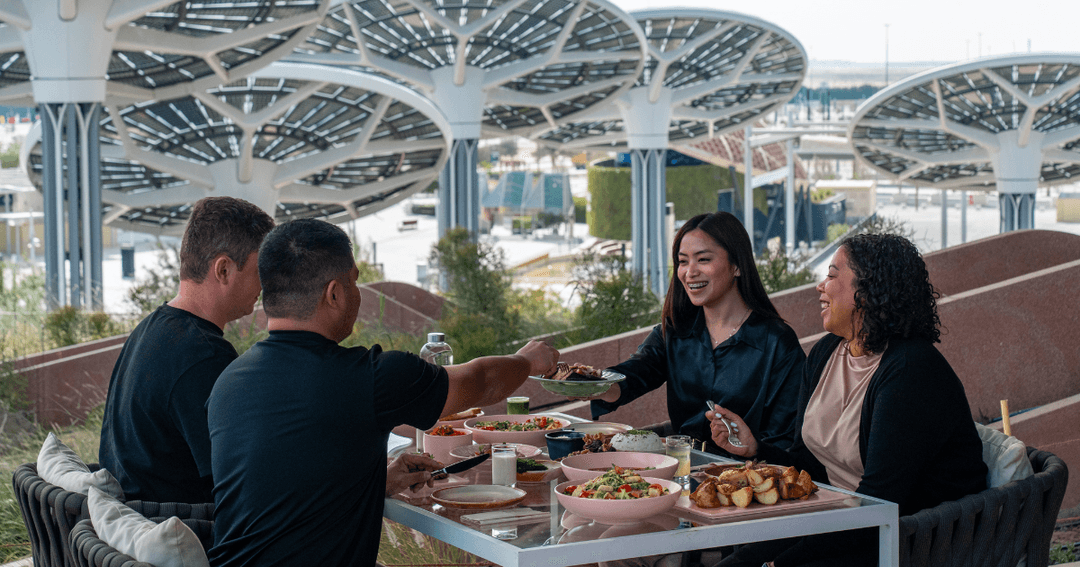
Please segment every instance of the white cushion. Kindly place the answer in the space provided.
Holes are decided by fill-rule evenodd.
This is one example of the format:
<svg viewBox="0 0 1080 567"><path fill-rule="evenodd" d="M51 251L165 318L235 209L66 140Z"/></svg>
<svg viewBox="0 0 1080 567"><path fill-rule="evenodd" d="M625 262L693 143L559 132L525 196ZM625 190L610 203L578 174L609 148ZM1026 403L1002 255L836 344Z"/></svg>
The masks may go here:
<svg viewBox="0 0 1080 567"><path fill-rule="evenodd" d="M92 524L100 539L115 549L136 559L160 567L209 567L207 556L196 534L175 515L160 524L146 518L134 510L96 488L90 487L88 498L88 508Z"/></svg>
<svg viewBox="0 0 1080 567"><path fill-rule="evenodd" d="M1025 444L1021 441L989 427L976 423L976 427L983 444L983 460L988 467L987 480L987 488L996 488L1015 480L1020 480L1034 475L1033 468L1027 456Z"/></svg>
<svg viewBox="0 0 1080 567"><path fill-rule="evenodd" d="M70 492L85 494L90 486L94 486L106 493L119 499L124 499L124 493L118 481L106 470L102 469L92 473L75 452L61 442L54 433L49 433L38 455L37 466L39 476L45 481Z"/></svg>

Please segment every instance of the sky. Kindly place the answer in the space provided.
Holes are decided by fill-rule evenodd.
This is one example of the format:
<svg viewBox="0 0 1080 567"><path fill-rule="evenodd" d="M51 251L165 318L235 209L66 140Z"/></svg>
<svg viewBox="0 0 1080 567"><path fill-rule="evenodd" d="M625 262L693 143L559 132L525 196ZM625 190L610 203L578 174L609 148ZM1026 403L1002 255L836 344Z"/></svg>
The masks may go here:
<svg viewBox="0 0 1080 567"><path fill-rule="evenodd" d="M885 63L887 30L888 62L953 62L976 58L981 56L997 56L1028 51L1028 41L1031 51L1080 52L1080 0L991 0L977 3L967 0L767 0L741 3L704 0L610 0L626 12L673 7L708 8L745 14L770 22L792 34L804 47L812 60L843 60L864 63Z"/></svg>

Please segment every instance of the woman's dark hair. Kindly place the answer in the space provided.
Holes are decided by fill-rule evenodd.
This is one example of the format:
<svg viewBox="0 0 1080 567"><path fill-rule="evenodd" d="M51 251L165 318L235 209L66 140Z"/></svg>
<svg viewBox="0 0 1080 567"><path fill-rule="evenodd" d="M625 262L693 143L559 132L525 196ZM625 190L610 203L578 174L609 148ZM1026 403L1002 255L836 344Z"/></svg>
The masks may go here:
<svg viewBox="0 0 1080 567"><path fill-rule="evenodd" d="M688 232L698 229L710 236L727 253L729 262L739 269L740 276L736 278L736 288L743 300L752 311L765 318L782 320L769 298L758 273L749 237L741 222L732 214L725 212L699 214L686 222L675 236L672 249L672 258L677 262L682 240ZM666 333L669 328L677 332L690 329L700 307L693 305L678 278L677 267L669 285L662 312L662 330Z"/></svg>
<svg viewBox="0 0 1080 567"><path fill-rule="evenodd" d="M882 353L892 337L908 338L921 338L934 342L940 342L940 324L935 301L940 295L932 285L923 259L916 246L904 237L893 234L859 234L845 238L839 246L847 251L848 263L855 275L855 309L862 319L861 326L856 338L865 350L872 353Z"/></svg>

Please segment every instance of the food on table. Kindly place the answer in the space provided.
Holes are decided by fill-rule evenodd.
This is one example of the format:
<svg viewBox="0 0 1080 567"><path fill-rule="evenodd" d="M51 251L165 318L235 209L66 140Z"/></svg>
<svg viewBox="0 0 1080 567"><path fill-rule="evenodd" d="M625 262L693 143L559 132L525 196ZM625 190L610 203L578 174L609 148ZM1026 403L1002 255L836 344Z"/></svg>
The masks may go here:
<svg viewBox="0 0 1080 567"><path fill-rule="evenodd" d="M660 496L668 494L668 490L659 484L649 482L635 472L616 466L614 466L604 474L582 484L567 486L564 490L564 494L582 498L616 500L623 500L647 498Z"/></svg>
<svg viewBox="0 0 1080 567"><path fill-rule="evenodd" d="M709 474L690 497L697 506L703 508L714 508L726 506L748 507L753 500L765 505L773 505L781 500L806 499L819 489L806 470L799 472L793 467L784 468L751 461L738 468L726 468L715 475Z"/></svg>
<svg viewBox="0 0 1080 567"><path fill-rule="evenodd" d="M544 416L537 416L521 422L507 421L485 421L477 422L471 426L472 428L490 431L527 431L550 430L560 429L563 425L560 420Z"/></svg>
<svg viewBox="0 0 1080 567"><path fill-rule="evenodd" d="M517 474L520 474L532 471L547 471L547 466L531 458L517 458Z"/></svg>
<svg viewBox="0 0 1080 567"><path fill-rule="evenodd" d="M428 435L435 436L455 436L466 435L467 433L463 431L455 430L452 426L448 425L443 425L435 428L428 433Z"/></svg>
<svg viewBox="0 0 1080 567"><path fill-rule="evenodd" d="M439 419L439 421L456 421L470 419L479 416L482 412L481 408L475 407L464 411L444 416Z"/></svg>
<svg viewBox="0 0 1080 567"><path fill-rule="evenodd" d="M573 452L566 456L572 456L591 453L613 452L615 449L610 445L614 434L595 433L597 434L584 434L584 446L582 450Z"/></svg>
<svg viewBox="0 0 1080 567"><path fill-rule="evenodd" d="M550 379L566 381L603 381L602 371L587 365L581 364L569 364L561 362L557 364L557 370Z"/></svg>
<svg viewBox="0 0 1080 567"><path fill-rule="evenodd" d="M660 453L664 452L664 448L660 438L655 432L650 431L633 429L624 433L618 433L614 435L611 442L611 446L617 451L638 452L647 452Z"/></svg>

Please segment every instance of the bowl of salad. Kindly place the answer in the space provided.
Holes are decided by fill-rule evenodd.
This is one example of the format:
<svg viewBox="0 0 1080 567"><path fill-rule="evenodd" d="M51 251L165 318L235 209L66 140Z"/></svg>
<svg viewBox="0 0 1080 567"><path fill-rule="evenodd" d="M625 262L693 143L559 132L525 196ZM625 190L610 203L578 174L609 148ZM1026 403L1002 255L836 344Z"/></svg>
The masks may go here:
<svg viewBox="0 0 1080 567"><path fill-rule="evenodd" d="M615 466L636 472L641 475L668 480L672 479L678 466L678 460L674 457L654 453L634 452L618 452L590 453L565 457L561 462L564 474L569 481L585 481L591 479Z"/></svg>
<svg viewBox="0 0 1080 567"><path fill-rule="evenodd" d="M554 489L561 505L575 515L601 523L613 525L634 523L665 512L674 506L682 494L682 485L669 480L639 475L635 472L612 466L609 471L584 482L571 480L560 484Z"/></svg>
<svg viewBox="0 0 1080 567"><path fill-rule="evenodd" d="M472 431L474 440L478 443L521 443L541 447L547 444L545 434L566 428L569 424L567 420L541 414L534 415L495 415L479 417L465 421L465 429Z"/></svg>

